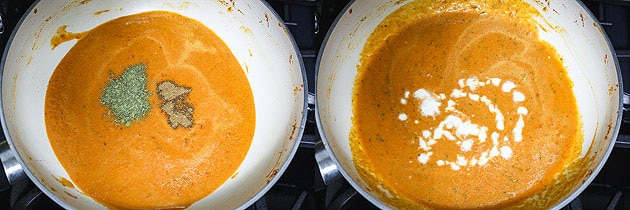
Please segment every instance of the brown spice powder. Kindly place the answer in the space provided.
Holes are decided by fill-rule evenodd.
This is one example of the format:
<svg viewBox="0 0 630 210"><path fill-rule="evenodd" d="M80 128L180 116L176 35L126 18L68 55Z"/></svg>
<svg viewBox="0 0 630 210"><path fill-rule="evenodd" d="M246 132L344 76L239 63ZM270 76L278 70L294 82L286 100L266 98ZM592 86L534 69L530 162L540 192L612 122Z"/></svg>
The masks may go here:
<svg viewBox="0 0 630 210"><path fill-rule="evenodd" d="M167 120L171 127L175 129L180 126L184 128L191 128L194 123L193 120L193 115L194 109L191 104L186 103L186 98L187 94L191 92L192 88L183 87L178 85L172 81L164 81L157 84L158 94L159 98L163 100L163 102L160 107L163 112L167 115Z"/></svg>

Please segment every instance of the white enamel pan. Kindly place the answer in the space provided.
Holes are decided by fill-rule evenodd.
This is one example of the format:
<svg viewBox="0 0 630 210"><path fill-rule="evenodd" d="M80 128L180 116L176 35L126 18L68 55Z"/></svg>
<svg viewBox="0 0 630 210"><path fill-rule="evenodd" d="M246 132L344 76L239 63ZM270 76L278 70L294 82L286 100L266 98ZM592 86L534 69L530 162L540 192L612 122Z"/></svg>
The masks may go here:
<svg viewBox="0 0 630 210"><path fill-rule="evenodd" d="M44 101L49 79L57 65L77 40L64 43L52 50L50 41L60 26L67 25L67 32L81 32L89 30L100 24L118 17L153 10L163 10L178 13L201 22L221 37L241 64L252 87L256 112L256 125L253 142L243 162L237 170L237 175L227 181L214 192L191 206L190 209L231 209L248 207L270 189L288 166L298 147L305 121L306 99L306 78L300 54L286 26L269 5L262 1L204 0L131 0L127 1L107 0L56 0L52 1L38 1L27 11L9 39L1 64L2 73L1 99L3 128L10 149L1 155L9 176L15 178L20 169L48 196L63 207L73 209L104 209L107 208L84 194L77 188L63 186L58 179L63 178L72 181L56 157L50 145L44 121Z"/></svg>
<svg viewBox="0 0 630 210"><path fill-rule="evenodd" d="M586 168L577 169L573 172L584 174L578 182L554 186L570 189L569 193L563 195L561 200L555 200L551 206L555 209L565 206L584 190L602 168L614 145L620 123L621 109L621 76L614 50L600 24L580 1L550 1L524 0L539 11L543 17L539 20L542 38L554 46L562 58L574 85L573 90L577 99L584 135L581 158L589 161ZM360 177L355 167L349 143L349 135L352 119L352 92L362 49L367 38L376 27L386 16L411 0L358 0L350 3L338 18L324 41L317 66L317 79L316 83L317 97L316 110L319 129L327 150L345 178L363 196L380 208L392 208L389 204L382 201L372 188Z"/></svg>

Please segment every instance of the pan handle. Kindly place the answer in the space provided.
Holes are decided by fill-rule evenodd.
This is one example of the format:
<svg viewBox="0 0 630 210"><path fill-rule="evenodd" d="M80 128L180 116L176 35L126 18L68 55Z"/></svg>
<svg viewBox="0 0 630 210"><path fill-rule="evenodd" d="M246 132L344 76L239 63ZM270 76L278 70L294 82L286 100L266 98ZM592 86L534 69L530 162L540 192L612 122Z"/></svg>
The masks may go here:
<svg viewBox="0 0 630 210"><path fill-rule="evenodd" d="M328 185L342 178L342 176L338 169L336 164L333 161L329 153L325 148L324 144L320 140L315 146L315 156L316 162L320 172L320 174L324 182L324 184Z"/></svg>
<svg viewBox="0 0 630 210"><path fill-rule="evenodd" d="M2 138L0 141L0 158L2 165L0 176L0 191L3 191L7 189L12 185L17 182L26 178L26 174L25 174L21 165L16 159L14 154L11 150L6 139Z"/></svg>
<svg viewBox="0 0 630 210"><path fill-rule="evenodd" d="M337 166L332 159L329 153L326 149L324 143L319 138L319 141L316 141L314 149L315 149L315 155L316 163L318 167L320 174L325 185L328 185L342 178L342 176ZM316 99L315 95L309 92L307 100L309 109L309 114L314 114L314 108L316 103Z"/></svg>
<svg viewBox="0 0 630 210"><path fill-rule="evenodd" d="M624 123L630 123L630 94L623 92L622 99L623 106L623 110L622 119Z"/></svg>
<svg viewBox="0 0 630 210"><path fill-rule="evenodd" d="M3 15L4 14L0 13L0 38L4 33L5 29L3 19Z"/></svg>

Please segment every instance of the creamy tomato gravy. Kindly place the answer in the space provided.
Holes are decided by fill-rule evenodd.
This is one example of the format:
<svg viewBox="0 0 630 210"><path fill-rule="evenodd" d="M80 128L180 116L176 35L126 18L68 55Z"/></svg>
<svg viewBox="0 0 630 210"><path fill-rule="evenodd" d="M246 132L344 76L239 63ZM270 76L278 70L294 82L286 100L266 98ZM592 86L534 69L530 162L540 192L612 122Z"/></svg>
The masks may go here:
<svg viewBox="0 0 630 210"><path fill-rule="evenodd" d="M363 51L353 94L353 123L350 142L357 170L371 188L379 194L383 200L399 208L501 208L516 204L541 191L576 158L581 150L581 126L571 82L561 60L553 47L539 39L534 23L530 18L537 13L526 5L498 6L492 3L473 5L459 1L419 1L408 5L386 18L369 38ZM536 208L544 208L554 203L544 203ZM419 17L410 21L408 14Z"/></svg>
<svg viewBox="0 0 630 210"><path fill-rule="evenodd" d="M45 105L45 117L48 136L55 153L75 185L88 195L107 206L114 208L183 208L210 194L232 176L243 160L251 144L255 126L255 112L252 92L244 71L226 44L208 28L196 21L177 14L161 11L156 11L122 17L103 24L85 33L56 68L49 83ZM108 108L100 104L100 98L111 75L120 76L127 66L143 63L147 65L147 86L151 95L149 99L151 109L144 118L132 123L129 127L116 124L108 113ZM163 81L169 81L191 89L184 101L194 108L193 125L189 128L179 127L175 129L169 124L166 114L159 108L162 101L158 98L157 85Z"/></svg>

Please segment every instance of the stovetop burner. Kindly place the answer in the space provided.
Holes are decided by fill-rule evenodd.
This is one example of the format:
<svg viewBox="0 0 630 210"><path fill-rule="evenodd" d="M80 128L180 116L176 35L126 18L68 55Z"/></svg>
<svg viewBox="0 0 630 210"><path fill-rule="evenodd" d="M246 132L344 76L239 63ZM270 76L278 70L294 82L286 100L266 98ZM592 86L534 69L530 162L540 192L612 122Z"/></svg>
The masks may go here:
<svg viewBox="0 0 630 210"><path fill-rule="evenodd" d="M360 195L342 178L325 184L319 172L315 156L317 144L321 139L316 126L314 112L314 97L315 65L319 48L328 30L336 17L350 0L266 0L285 22L299 46L306 69L310 96L307 123L299 148L289 167L276 184L260 199L247 209L377 209ZM576 199L563 209L567 210L586 209L630 209L630 171L625 169L630 157L630 121L622 124L615 148L604 167L592 184ZM629 19L630 4L626 1L592 0L583 1L600 21L604 29L608 34L618 56L624 82L624 89L630 90L630 56ZM6 190L0 191L0 209L62 209L40 191L33 183L26 179L17 183ZM0 0L0 11L2 23L0 31L4 31L0 39L0 49L3 49L11 32L22 15L35 0ZM628 104L630 106L630 97L626 97Z"/></svg>

